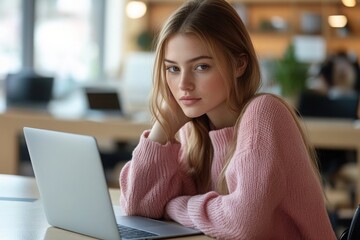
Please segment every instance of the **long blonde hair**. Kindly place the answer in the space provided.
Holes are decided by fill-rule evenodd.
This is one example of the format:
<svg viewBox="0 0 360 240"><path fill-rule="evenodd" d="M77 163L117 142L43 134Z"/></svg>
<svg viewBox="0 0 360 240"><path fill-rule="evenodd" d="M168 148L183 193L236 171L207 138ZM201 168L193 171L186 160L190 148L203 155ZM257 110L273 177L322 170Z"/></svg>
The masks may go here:
<svg viewBox="0 0 360 240"><path fill-rule="evenodd" d="M239 16L232 6L224 0L190 0L185 3L169 17L158 37L155 54L155 61L153 75L153 86L151 104L150 108L153 116L162 126L167 134L169 141L171 136L169 124L171 120L162 112L161 107L165 101L171 110L175 114L173 103L169 100L172 94L166 83L165 70L164 63L165 47L169 38L177 34L194 34L202 41L209 50L212 55L223 79L225 79L225 84L228 94L227 105L231 110L240 114L252 97L254 97L260 86L260 69L256 54L247 30ZM185 150L187 162L187 169L197 182L198 188L200 192L205 192L209 190L211 185L211 176L210 176L213 154L213 148L208 134L210 129L208 116L204 115L200 117L192 119L188 133L188 144ZM224 168L221 175L219 183L219 192L226 193L225 168ZM246 59L247 65L244 73L239 77L236 76L236 70L244 57ZM230 154L226 159L230 159Z"/></svg>

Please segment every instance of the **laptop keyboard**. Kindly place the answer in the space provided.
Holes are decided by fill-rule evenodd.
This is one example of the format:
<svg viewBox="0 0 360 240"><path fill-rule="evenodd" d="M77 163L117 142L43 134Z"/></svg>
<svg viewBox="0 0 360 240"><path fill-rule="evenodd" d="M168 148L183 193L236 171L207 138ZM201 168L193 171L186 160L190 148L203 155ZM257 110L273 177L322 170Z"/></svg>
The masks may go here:
<svg viewBox="0 0 360 240"><path fill-rule="evenodd" d="M149 232L137 229L122 225L118 225L118 228L120 232L120 236L124 238L131 239L142 238L154 236L158 236L156 234Z"/></svg>

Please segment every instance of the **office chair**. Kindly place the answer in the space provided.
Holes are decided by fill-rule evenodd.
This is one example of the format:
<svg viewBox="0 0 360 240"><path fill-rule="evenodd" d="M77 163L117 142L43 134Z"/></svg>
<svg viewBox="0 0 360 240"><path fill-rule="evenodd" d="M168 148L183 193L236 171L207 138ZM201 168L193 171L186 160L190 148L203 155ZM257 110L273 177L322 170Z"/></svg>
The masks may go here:
<svg viewBox="0 0 360 240"><path fill-rule="evenodd" d="M339 240L359 240L360 238L360 204L356 209L353 217L349 228L344 231L340 237Z"/></svg>

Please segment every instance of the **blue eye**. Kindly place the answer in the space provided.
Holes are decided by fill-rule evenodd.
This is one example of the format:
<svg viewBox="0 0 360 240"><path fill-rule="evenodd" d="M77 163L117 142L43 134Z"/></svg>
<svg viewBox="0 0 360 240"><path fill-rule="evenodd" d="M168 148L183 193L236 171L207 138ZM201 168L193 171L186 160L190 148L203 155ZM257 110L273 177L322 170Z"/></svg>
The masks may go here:
<svg viewBox="0 0 360 240"><path fill-rule="evenodd" d="M170 66L166 68L166 72L167 71L171 73L179 72L180 70L178 67L174 66Z"/></svg>
<svg viewBox="0 0 360 240"><path fill-rule="evenodd" d="M199 65L194 69L202 71L209 69L210 66L205 64L200 64L202 65Z"/></svg>

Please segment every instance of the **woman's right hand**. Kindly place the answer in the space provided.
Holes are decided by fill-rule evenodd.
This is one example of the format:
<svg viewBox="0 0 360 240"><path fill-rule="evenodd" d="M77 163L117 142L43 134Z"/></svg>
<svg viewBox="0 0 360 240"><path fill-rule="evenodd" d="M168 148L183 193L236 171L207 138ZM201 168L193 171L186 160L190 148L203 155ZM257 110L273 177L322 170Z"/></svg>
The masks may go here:
<svg viewBox="0 0 360 240"><path fill-rule="evenodd" d="M181 108L174 98L172 96L169 103L164 103L162 107L161 111L166 119L169 125L168 124L169 129L170 139L174 138L175 134L179 131L179 129L192 119L186 116ZM148 138L159 143L164 144L168 141L167 136L164 129L158 121L156 121L152 128ZM171 103L171 107L170 109L170 105ZM169 110L172 109L173 111Z"/></svg>
<svg viewBox="0 0 360 240"><path fill-rule="evenodd" d="M168 118L172 127L172 128L175 133L179 131L178 130L188 122L192 119L188 117L184 114L184 113L180 106L174 98L172 95L171 98L169 102L169 104L173 110L173 112L170 111L168 106L167 105L163 106L165 107L165 113L169 114L168 115Z"/></svg>

